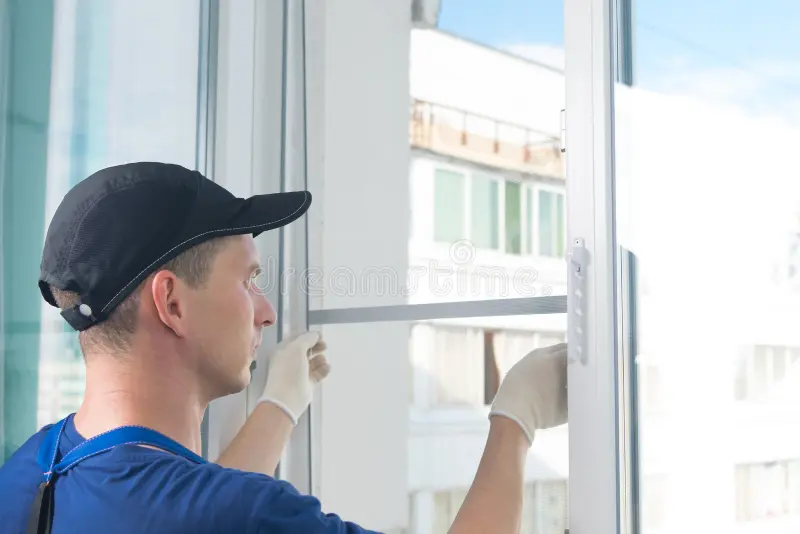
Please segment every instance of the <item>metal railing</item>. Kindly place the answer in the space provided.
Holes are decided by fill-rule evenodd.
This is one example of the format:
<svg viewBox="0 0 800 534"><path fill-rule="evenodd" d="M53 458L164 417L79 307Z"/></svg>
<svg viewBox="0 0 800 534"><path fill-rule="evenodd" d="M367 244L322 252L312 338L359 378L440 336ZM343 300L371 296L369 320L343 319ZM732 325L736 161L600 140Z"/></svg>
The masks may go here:
<svg viewBox="0 0 800 534"><path fill-rule="evenodd" d="M410 113L410 142L412 146L495 166L541 173L563 177L563 163L559 140L556 136L536 129L445 105L413 98Z"/></svg>

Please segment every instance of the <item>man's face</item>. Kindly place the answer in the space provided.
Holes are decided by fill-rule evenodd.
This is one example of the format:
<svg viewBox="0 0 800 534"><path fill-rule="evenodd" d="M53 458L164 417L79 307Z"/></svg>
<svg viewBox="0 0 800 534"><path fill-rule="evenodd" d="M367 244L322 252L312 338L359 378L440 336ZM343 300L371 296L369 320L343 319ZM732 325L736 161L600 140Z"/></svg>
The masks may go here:
<svg viewBox="0 0 800 534"><path fill-rule="evenodd" d="M250 367L255 357L255 351L261 340L262 327L274 324L276 318L274 308L258 289L255 278L259 271L258 256L252 235L231 237L216 256L206 283L202 288L190 292L188 308L191 319L188 323L189 332L186 338L195 359L196 370L204 390L213 399L240 391L247 386L250 380Z"/></svg>

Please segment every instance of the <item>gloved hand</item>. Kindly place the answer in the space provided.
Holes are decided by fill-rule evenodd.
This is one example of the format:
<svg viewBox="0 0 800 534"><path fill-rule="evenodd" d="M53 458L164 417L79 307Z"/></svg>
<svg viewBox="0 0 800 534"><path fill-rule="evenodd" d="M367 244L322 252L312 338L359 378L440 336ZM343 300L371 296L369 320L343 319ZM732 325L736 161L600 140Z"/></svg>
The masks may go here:
<svg viewBox="0 0 800 534"><path fill-rule="evenodd" d="M264 391L258 402L271 402L283 410L290 417L294 425L312 401L314 387L330 373L330 367L323 353L327 346L318 332L305 332L289 337L278 344L268 361L268 376Z"/></svg>
<svg viewBox="0 0 800 534"><path fill-rule="evenodd" d="M567 423L567 344L563 343L549 347L536 349L524 357L511 368L504 379L493 401L489 416L504 416L518 423L532 446L535 431L561 425Z"/></svg>

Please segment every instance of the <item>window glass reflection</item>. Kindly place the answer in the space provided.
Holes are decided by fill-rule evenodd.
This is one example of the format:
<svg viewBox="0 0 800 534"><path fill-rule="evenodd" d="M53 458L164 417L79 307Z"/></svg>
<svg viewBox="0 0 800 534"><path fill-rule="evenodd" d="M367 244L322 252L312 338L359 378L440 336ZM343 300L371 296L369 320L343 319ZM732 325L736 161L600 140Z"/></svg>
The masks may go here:
<svg viewBox="0 0 800 534"><path fill-rule="evenodd" d="M2 0L0 4L0 129L0 333L0 367L2 374L0 437L3 460L38 429L77 409L83 394L84 366L76 337L56 311L44 302L36 285L46 227L58 203L71 186L102 167L138 160L168 161L195 168L199 4L191 2L161 2L157 0L67 0L55 2L26 2Z"/></svg>

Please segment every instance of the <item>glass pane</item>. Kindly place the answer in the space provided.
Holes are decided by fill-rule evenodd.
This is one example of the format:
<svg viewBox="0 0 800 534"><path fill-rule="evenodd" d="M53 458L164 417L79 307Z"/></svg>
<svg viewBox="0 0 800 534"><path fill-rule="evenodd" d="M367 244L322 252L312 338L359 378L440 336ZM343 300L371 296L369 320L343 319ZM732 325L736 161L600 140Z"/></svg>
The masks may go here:
<svg viewBox="0 0 800 534"><path fill-rule="evenodd" d="M539 191L539 202L538 206L539 210L538 218L539 230L539 254L543 256L554 256L556 249L556 235L557 227L555 223L555 216L556 210L554 204L554 194L546 191Z"/></svg>
<svg viewBox="0 0 800 534"><path fill-rule="evenodd" d="M464 210L465 186L463 174L445 170L437 169L435 176L435 208L434 237L436 241L447 242L452 242L464 235Z"/></svg>
<svg viewBox="0 0 800 534"><path fill-rule="evenodd" d="M323 386L325 398L320 432L323 459L320 476L321 498L328 509L367 528L408 534L427 533L446 534L461 506L475 476L488 433L488 414L494 394L509 369L532 349L565 341L564 316L481 317L464 320L327 325L320 327L329 349L326 354L334 369ZM527 456L524 480L522 534L562 534L568 526L568 425L538 432ZM394 495L390 508L408 510L401 527L384 516L376 517L368 498L355 495ZM370 439L354 443L352 436L367 425L371 430ZM380 359L376 361L375 350L380 346ZM352 395L355 383L361 393ZM375 468L380 464L381 474L376 477ZM554 319L563 324L554 329Z"/></svg>
<svg viewBox="0 0 800 534"><path fill-rule="evenodd" d="M555 256L564 258L566 250L566 224L565 201L565 196L559 193L556 197L556 203L555 224L556 228L555 237Z"/></svg>
<svg viewBox="0 0 800 534"><path fill-rule="evenodd" d="M472 210L470 215L471 243L477 248L491 249L495 250L499 248L499 209L498 182L484 174L474 173L471 178L472 188Z"/></svg>
<svg viewBox="0 0 800 534"><path fill-rule="evenodd" d="M45 231L58 202L70 187L101 167L137 160L169 161L193 168L195 164L199 26L199 3L150 0L99 0L76 2L0 2L0 214L0 370L3 376L1 399L3 409L0 435L2 462L41 427L77 409L83 394L84 366L75 335L57 312L44 302L36 286Z"/></svg>
<svg viewBox="0 0 800 534"><path fill-rule="evenodd" d="M525 230L526 240L526 254L531 255L535 253L534 244L534 233L536 227L534 221L534 195L533 191L530 187L526 187L526 201L525 205L526 207Z"/></svg>
<svg viewBox="0 0 800 534"><path fill-rule="evenodd" d="M563 34L563 1L537 0L442 0L436 24L421 22L400 37L393 20L374 20L374 27L387 27L379 38L354 33L369 46L342 45L336 69L326 69L325 76L332 84L309 84L309 147L312 153L324 137L324 155L310 153L309 164L325 167L319 173L309 168L309 187L315 199L309 212L310 309L326 309L543 296L566 295L566 266L558 244L562 228L549 221L547 256L531 253L539 238L533 225L538 216L538 198L524 212L522 188L546 184L550 190L564 191L566 178L563 153L559 149L562 110L565 106ZM318 122L313 116L324 102L339 102L335 114ZM464 195L450 179L443 185L443 174L457 173L465 177ZM354 68L338 71L338 64L351 64ZM396 134L403 128L409 134L402 138Z"/></svg>
<svg viewBox="0 0 800 534"><path fill-rule="evenodd" d="M690 532L781 534L800 531L800 511L795 503L800 477L793 465L800 459L800 443L795 437L800 424L800 362L789 357L800 345L800 275L797 269L797 240L800 218L800 162L797 158L800 130L798 70L800 47L796 35L800 4L789 2L702 2L676 1L639 0L634 2L632 28L617 28L620 36L633 36L631 49L615 55L622 72L633 57L633 79L619 78L614 89L614 126L616 237L620 246L635 253L639 270L636 286L640 378L643 364L658 370L660 410L649 410L645 404L655 383L644 380L638 406L639 466L641 531L646 534L676 534Z"/></svg>
<svg viewBox="0 0 800 534"><path fill-rule="evenodd" d="M505 185L505 220L506 252L512 254L521 254L522 240L521 201L521 184L509 181Z"/></svg>

